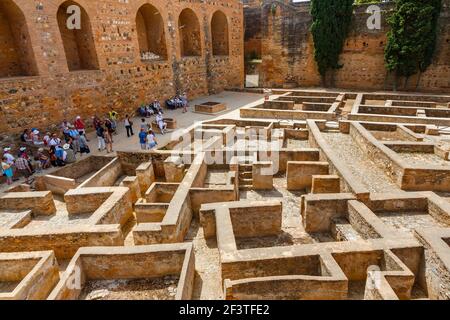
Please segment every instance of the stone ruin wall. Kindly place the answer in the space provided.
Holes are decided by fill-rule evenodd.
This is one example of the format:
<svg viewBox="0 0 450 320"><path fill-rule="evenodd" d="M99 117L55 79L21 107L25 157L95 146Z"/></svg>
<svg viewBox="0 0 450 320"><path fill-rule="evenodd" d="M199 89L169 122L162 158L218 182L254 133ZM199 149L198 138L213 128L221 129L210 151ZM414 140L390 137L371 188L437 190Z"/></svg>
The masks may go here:
<svg viewBox="0 0 450 320"><path fill-rule="evenodd" d="M253 52L259 53L257 49L261 48L262 63L259 67L260 71L260 86L267 87L282 87L288 84L294 84L301 87L320 86L321 82L314 58L314 48L311 34L309 30L312 22L308 3L300 3L296 4L282 1L262 1L261 5L254 2L245 5L244 12L246 30L245 41L246 56ZM393 77L386 77L386 70L384 66L384 47L387 41L386 36L388 28L384 17L381 30L369 30L366 26L367 14L365 13L367 6L361 6L356 9L350 33L346 42L341 58L343 68L335 72L334 87L361 90L369 89L373 90L392 89ZM433 63L421 77L420 84L417 90L431 92L446 93L450 92L450 4L449 0L444 0L439 23L440 25L437 46ZM407 90L415 90L417 76L412 76L408 82ZM388 10L391 4L382 4L383 10ZM403 91L403 83L399 83L399 89Z"/></svg>
<svg viewBox="0 0 450 320"><path fill-rule="evenodd" d="M243 21L242 4L235 0L206 1L190 0L173 1L149 0L77 0L89 18L92 31L95 53L92 49L84 50L87 55L96 55L95 68L87 62L90 70L68 71L73 50L66 49L58 25L57 12L63 0L5 0L0 9L0 74L0 135L20 133L24 128L37 127L41 129L50 129L65 118L72 119L79 114L87 119L96 113L102 115L112 107L123 115L136 110L140 103L156 99L165 100L179 91L186 91L190 98L217 92L230 87L240 87L243 83ZM167 55L167 60L141 61L136 25L136 14L143 4L151 4L161 14ZM184 8L191 8L199 22L199 56L182 57L178 17ZM211 23L213 14L220 10L225 15L228 27L228 55L213 55L212 48ZM80 61L88 58L79 53Z"/></svg>

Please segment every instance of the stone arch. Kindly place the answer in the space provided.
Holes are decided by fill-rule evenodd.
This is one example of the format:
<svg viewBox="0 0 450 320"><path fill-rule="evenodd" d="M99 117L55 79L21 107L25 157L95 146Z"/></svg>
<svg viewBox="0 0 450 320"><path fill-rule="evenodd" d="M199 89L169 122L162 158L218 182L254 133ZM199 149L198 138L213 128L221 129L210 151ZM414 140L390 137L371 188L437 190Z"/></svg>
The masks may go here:
<svg viewBox="0 0 450 320"><path fill-rule="evenodd" d="M146 3L139 8L136 17L136 29L138 37L139 49L142 60L146 60L159 59L167 60L167 51L163 18L157 8L150 4Z"/></svg>
<svg viewBox="0 0 450 320"><path fill-rule="evenodd" d="M98 70L99 66L97 54L95 47L94 39L89 16L84 8L79 4L71 0L69 0L62 3L59 7L57 13L57 20L63 44L69 71L90 70ZM72 15L67 12L69 6L79 6L81 15L80 20L81 23L80 28L70 29L67 24L68 18Z"/></svg>
<svg viewBox="0 0 450 320"><path fill-rule="evenodd" d="M180 36L180 40L181 56L201 56L201 45L200 24L198 19L195 13L191 9L187 8L180 13L178 23L179 32Z"/></svg>
<svg viewBox="0 0 450 320"><path fill-rule="evenodd" d="M33 76L38 75L37 66L25 16L19 7L11 0L0 0L0 78L22 76Z"/></svg>
<svg viewBox="0 0 450 320"><path fill-rule="evenodd" d="M224 56L229 55L229 42L228 23L226 15L222 11L218 10L213 15L211 21L211 29L212 45L212 49L213 55Z"/></svg>

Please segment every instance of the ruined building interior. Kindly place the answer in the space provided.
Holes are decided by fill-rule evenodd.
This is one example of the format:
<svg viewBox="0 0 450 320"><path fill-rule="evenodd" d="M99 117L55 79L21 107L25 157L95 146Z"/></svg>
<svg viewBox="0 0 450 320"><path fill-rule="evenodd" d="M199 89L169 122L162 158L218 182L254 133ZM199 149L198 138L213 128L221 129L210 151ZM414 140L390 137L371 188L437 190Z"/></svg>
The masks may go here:
<svg viewBox="0 0 450 320"><path fill-rule="evenodd" d="M450 58L424 76L423 92L388 92L376 87L378 72L369 73L375 90L362 89L348 80L352 77L364 81L359 74L349 74L349 70L339 70L338 85L346 89L309 89L315 75L299 70L300 61L291 66L287 56L280 60L279 71L271 68L263 51L274 50L274 44L262 46L263 60L259 70L264 87L276 87L265 100L262 88L244 89L244 46L244 17L243 4L235 0L204 1L114 0L78 1L42 0L41 6L30 0L0 0L0 55L9 58L0 60L0 128L0 133L17 134L24 125L43 126L80 113L87 117L112 105L119 110L133 111L143 98L167 97L181 89L194 98L227 90L252 92L260 97L257 103L243 106L229 113L226 104L212 101L192 106L197 113L212 114L211 118L173 132L170 142L151 151L117 151L113 156L92 155L74 163L36 176L33 185L19 184L0 193L0 299L79 300L153 299L163 300L258 299L323 300L450 300ZM85 33L64 28L64 16L68 6L80 2ZM295 88L287 88L288 79L272 77L270 73L283 73L284 63L297 75ZM450 57L448 41L439 54ZM277 41L264 34L263 41ZM44 104L49 112L37 112Z"/></svg>

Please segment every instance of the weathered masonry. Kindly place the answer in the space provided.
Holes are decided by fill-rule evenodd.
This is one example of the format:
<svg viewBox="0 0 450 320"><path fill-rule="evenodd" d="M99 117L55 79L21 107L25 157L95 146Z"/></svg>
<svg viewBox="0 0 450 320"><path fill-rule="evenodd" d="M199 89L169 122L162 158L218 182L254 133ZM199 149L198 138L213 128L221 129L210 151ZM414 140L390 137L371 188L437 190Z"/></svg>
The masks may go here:
<svg viewBox="0 0 450 320"><path fill-rule="evenodd" d="M231 299L235 300L264 299L450 300L450 145L448 124L450 96L291 90L274 90L275 96L259 105L242 107L239 112L203 122L179 131L167 145L158 149L134 152L118 151L115 157L93 156L36 177L35 184L15 186L0 194L0 299L84 299L88 300L145 299Z"/></svg>
<svg viewBox="0 0 450 320"><path fill-rule="evenodd" d="M72 118L79 114L86 117L102 113L113 107L122 113L134 111L140 103L150 101L155 98L163 100L179 92L186 92L190 98L221 91L225 88L240 87L243 82L243 15L242 4L235 0L206 1L116 0L67 0L44 0L37 2L26 0L1 0L0 6L0 116L3 120L0 125L0 133L16 133L25 127L45 128L66 118ZM67 20L74 14L73 5L79 8L81 29L67 28Z"/></svg>
<svg viewBox="0 0 450 320"><path fill-rule="evenodd" d="M312 21L309 2L302 2L294 3L290 0L266 0L260 1L244 0L246 74L253 75L259 74L259 87L306 87L321 86L321 81L314 58L314 46L312 36L309 31ZM380 5L382 10L382 21L380 30L369 30L366 23L369 16L366 12L368 5L356 6L353 18L352 25L340 58L343 67L335 72L334 87L361 90L373 90L392 89L393 75L387 76L384 61L384 49L387 42L387 36L388 26L385 20L387 13L392 8L392 3L385 3ZM443 0L441 14L438 24L438 35L436 49L432 65L421 75L418 88L416 88L417 74L409 79L406 89L414 91L427 91L439 93L450 93L450 0ZM403 82L398 89L403 89Z"/></svg>

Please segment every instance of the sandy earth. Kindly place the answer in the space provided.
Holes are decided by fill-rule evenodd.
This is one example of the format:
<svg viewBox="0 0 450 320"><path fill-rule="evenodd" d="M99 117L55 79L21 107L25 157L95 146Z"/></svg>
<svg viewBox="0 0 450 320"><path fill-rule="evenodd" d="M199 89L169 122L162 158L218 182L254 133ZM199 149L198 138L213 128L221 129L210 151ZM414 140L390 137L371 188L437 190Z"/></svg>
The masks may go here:
<svg viewBox="0 0 450 320"><path fill-rule="evenodd" d="M88 281L85 285L79 297L80 300L173 300L177 292L177 286L179 278L176 276L166 276L161 278L145 279L130 279L108 280L102 280Z"/></svg>
<svg viewBox="0 0 450 320"><path fill-rule="evenodd" d="M386 192L387 190L400 191L397 185L385 174L384 170L380 169L358 146L353 140L350 135L336 132L322 132L322 135L342 162L344 162L358 181L364 185L371 192Z"/></svg>

